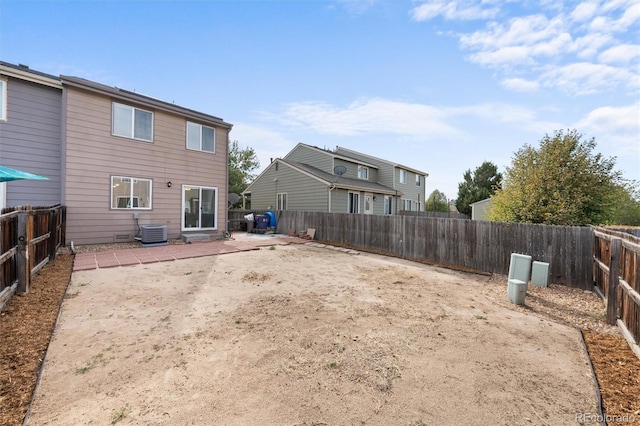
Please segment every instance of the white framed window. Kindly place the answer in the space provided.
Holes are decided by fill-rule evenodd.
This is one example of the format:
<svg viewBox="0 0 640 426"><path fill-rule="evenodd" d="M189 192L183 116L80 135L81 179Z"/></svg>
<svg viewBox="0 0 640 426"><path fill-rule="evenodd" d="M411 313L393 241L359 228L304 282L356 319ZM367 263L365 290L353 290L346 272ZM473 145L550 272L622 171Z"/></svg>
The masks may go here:
<svg viewBox="0 0 640 426"><path fill-rule="evenodd" d="M5 80L0 79L0 121L6 121L7 119L7 81Z"/></svg>
<svg viewBox="0 0 640 426"><path fill-rule="evenodd" d="M384 196L384 214L387 215L391 215L392 213L392 197L390 196Z"/></svg>
<svg viewBox="0 0 640 426"><path fill-rule="evenodd" d="M126 105L113 102L112 111L112 135L140 140L149 142L153 142L153 113L148 111Z"/></svg>
<svg viewBox="0 0 640 426"><path fill-rule="evenodd" d="M348 192L348 213L360 213L360 201L359 203L360 194L355 192Z"/></svg>
<svg viewBox="0 0 640 426"><path fill-rule="evenodd" d="M399 170L399 182L402 184L406 183L407 179L407 174L406 170L401 170L403 169Z"/></svg>
<svg viewBox="0 0 640 426"><path fill-rule="evenodd" d="M415 178L416 186L420 186L421 184L421 179L419 174L416 174Z"/></svg>
<svg viewBox="0 0 640 426"><path fill-rule="evenodd" d="M405 211L411 211L412 203L412 201L408 199L401 199L401 209Z"/></svg>
<svg viewBox="0 0 640 426"><path fill-rule="evenodd" d="M187 128L186 143L187 149L208 152L215 153L215 129L191 122L187 122Z"/></svg>
<svg viewBox="0 0 640 426"><path fill-rule="evenodd" d="M277 196L277 210L287 210L287 193L278 193Z"/></svg>
<svg viewBox="0 0 640 426"><path fill-rule="evenodd" d="M361 179L368 180L368 174L369 170L367 167L358 165L358 178Z"/></svg>
<svg viewBox="0 0 640 426"><path fill-rule="evenodd" d="M182 185L182 202L183 206L182 225L181 223L182 230L187 230L202 229L213 230L217 229L218 191L218 187L211 187L192 185Z"/></svg>
<svg viewBox="0 0 640 426"><path fill-rule="evenodd" d="M152 180L148 179L143 179L131 177L115 176L111 176L111 209L146 209L148 210L152 208Z"/></svg>

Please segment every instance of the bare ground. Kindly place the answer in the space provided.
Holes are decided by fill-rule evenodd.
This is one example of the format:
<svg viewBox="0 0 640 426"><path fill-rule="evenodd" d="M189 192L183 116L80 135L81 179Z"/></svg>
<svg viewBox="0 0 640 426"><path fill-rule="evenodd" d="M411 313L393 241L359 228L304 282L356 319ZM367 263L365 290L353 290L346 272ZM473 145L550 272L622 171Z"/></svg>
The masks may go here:
<svg viewBox="0 0 640 426"><path fill-rule="evenodd" d="M348 424L576 424L576 413L597 413L593 385L577 331L559 322L583 321L583 328L601 328L592 336L586 333L608 412L640 416L638 404L640 364L615 330L588 324L602 325L601 313L574 316L576 308L556 302L557 288L541 289L523 312L502 303L505 285L498 280L372 255L351 256L322 247L281 247L259 251L141 266L74 273L33 406L29 424ZM1 335L0 424L20 424L31 396L39 356L17 354L13 370L5 365L5 334ZM34 292L13 299L0 318L2 334L18 314L31 307L14 305ZM604 336L624 345L596 351ZM7 382L23 380L25 384L6 393ZM39 327L35 334L47 335L52 327ZM607 362L622 353L631 353L616 363ZM21 359L32 359L31 367L21 367ZM580 292L579 301L595 296ZM626 367L619 375L614 364ZM40 276L51 275L49 266ZM548 309L552 299L556 309Z"/></svg>

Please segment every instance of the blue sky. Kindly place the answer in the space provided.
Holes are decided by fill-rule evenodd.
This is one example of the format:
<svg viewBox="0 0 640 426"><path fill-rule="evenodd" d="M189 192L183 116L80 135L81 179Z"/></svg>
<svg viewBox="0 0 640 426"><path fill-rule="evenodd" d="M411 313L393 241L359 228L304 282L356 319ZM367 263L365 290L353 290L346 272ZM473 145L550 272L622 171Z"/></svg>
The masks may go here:
<svg viewBox="0 0 640 426"><path fill-rule="evenodd" d="M428 173L427 194L437 189L454 199L465 170L473 170L486 160L495 163L503 173L517 150L526 144L537 146L541 138L559 129L574 129L597 142L597 152L617 158L616 166L629 179L640 180L640 4L637 0L539 1L477 0L458 1L438 0L158 1L64 1L0 0L0 61L25 64L38 71L82 77L109 85L129 89L223 118L234 125L230 138L255 149L263 170L270 158L284 156L299 142L331 149L338 145L393 161Z"/></svg>

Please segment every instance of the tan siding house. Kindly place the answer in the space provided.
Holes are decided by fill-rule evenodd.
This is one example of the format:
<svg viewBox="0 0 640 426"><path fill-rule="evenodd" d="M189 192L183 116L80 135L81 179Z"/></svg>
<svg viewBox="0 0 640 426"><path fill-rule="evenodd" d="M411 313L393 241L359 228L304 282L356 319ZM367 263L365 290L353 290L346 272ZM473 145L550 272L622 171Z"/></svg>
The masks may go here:
<svg viewBox="0 0 640 426"><path fill-rule="evenodd" d="M84 79L62 76L64 102L66 106L64 129L66 174L64 203L67 207L67 241L77 244L109 243L120 241L131 241L138 236L142 225L167 225L168 238L178 238L185 233L223 234L226 229L227 215L227 179L228 134L232 126L221 119L131 92L98 84Z"/></svg>

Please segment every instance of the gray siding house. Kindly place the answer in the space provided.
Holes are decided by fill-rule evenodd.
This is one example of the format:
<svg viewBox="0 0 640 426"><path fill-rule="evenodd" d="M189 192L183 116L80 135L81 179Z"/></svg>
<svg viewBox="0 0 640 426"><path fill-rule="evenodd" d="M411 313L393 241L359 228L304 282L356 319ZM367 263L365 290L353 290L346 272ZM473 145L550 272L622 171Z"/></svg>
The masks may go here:
<svg viewBox="0 0 640 426"><path fill-rule="evenodd" d="M402 210L422 210L424 204L425 180L428 174L391 162L339 147L333 151L300 143L282 159L275 159L248 187L242 194L249 200L251 209L264 209L373 214L396 214Z"/></svg>
<svg viewBox="0 0 640 426"><path fill-rule="evenodd" d="M63 87L58 77L34 71L23 65L15 65L0 61L0 165L48 177L48 181L25 180L0 183L0 209L8 206L31 205L36 206L57 204L63 201L63 181L64 159L61 123L62 119L62 97Z"/></svg>

